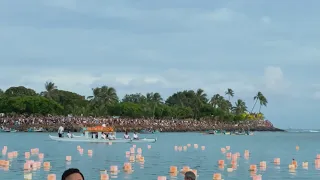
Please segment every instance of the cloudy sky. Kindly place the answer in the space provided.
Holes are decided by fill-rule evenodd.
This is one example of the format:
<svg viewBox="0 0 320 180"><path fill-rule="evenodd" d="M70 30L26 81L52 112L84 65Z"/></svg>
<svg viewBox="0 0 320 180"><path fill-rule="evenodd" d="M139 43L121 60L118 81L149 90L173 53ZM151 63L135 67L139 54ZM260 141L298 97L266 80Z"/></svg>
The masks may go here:
<svg viewBox="0 0 320 180"><path fill-rule="evenodd" d="M165 97L178 90L203 88L211 96L216 93L222 93L228 88L232 88L237 96L233 99L241 98L247 101L247 106L252 107L254 95L260 90L269 100L268 107L262 109L268 119L278 126L284 128L320 128L319 114L315 111L320 108L320 83L319 79L320 57L320 12L318 8L320 4L319 0L298 1L284 0L280 1L260 0L174 0L151 1L147 0L119 0L115 1L101 0L88 1L84 0L22 0L18 1L0 0L0 88L5 89L11 86L23 85L34 89L39 92L44 89L44 83L49 80L55 82L58 88L73 91L85 95L90 95L92 87L103 85L114 86L121 97L127 93L158 91Z"/></svg>

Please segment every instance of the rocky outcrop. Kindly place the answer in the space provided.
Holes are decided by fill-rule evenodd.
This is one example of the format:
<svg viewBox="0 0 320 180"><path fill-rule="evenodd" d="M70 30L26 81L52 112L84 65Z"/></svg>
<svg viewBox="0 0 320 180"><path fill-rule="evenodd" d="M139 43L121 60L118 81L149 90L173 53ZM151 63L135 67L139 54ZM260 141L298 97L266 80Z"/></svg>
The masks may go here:
<svg viewBox="0 0 320 180"><path fill-rule="evenodd" d="M180 124L177 126L168 126L165 124L152 126L152 129L157 129L161 131L162 132L191 132L200 131L215 130L236 131L241 130L260 131L281 132L285 131L284 130L270 126L265 125L260 123L261 124L252 123L234 124L224 123L220 123L218 124L207 124L203 126L198 125L186 124L188 125ZM13 126L10 128L14 128L20 131L26 131L31 127L37 127L37 128L41 127L45 129L46 131L51 132L57 132L58 129L60 125L64 126L66 132L67 131L76 132L80 132L83 126L84 125L79 125L73 124L69 123L71 124L63 124L47 125L49 126L44 125L30 126L26 125L22 125L18 127ZM131 132L136 131L138 131L151 128L150 126L142 125L134 125L136 126L128 125L121 125L118 124L114 125L115 129L119 132L123 132L126 130ZM98 124L89 124L91 125L86 125L89 126L95 126Z"/></svg>

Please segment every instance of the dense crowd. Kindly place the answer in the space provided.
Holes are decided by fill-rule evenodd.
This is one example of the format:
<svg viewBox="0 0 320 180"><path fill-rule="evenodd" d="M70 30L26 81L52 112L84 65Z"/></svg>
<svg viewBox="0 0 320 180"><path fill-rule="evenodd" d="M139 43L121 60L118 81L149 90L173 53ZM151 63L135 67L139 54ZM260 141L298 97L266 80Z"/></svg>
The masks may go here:
<svg viewBox="0 0 320 180"><path fill-rule="evenodd" d="M132 119L116 117L102 118L91 117L53 116L25 116L22 115L18 116L4 116L0 117L0 124L2 128L14 128L18 130L23 131L29 128L35 127L36 128L43 128L49 131L56 131L60 125L61 125L73 131L79 131L83 127L106 124L108 126L113 126L117 131L149 129L163 131L171 132L178 131L197 131L217 129L226 130L235 130L242 129L263 130L263 128L273 128L273 125L268 121L259 120L248 121L244 121L240 123L223 122L211 120L203 120L199 121L195 120L182 120L172 119L168 120L160 119Z"/></svg>

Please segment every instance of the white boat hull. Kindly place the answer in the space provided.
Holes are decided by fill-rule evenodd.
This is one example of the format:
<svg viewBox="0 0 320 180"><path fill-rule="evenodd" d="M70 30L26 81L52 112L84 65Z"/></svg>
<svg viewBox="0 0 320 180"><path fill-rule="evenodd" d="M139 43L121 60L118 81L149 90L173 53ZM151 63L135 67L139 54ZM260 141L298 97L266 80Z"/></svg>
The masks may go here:
<svg viewBox="0 0 320 180"><path fill-rule="evenodd" d="M49 138L52 140L64 142L83 142L100 143L110 143L108 142L117 143L153 143L157 141L157 139L149 139L145 138L137 140L129 139L117 139L113 140L97 139L82 137L69 138L65 137L60 138L56 136L53 136L49 135Z"/></svg>

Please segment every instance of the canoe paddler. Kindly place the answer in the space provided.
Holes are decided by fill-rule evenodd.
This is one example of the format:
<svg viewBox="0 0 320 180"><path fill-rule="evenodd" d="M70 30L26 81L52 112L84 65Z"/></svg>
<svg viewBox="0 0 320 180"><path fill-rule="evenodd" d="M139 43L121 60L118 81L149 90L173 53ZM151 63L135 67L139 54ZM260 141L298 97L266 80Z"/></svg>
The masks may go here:
<svg viewBox="0 0 320 180"><path fill-rule="evenodd" d="M130 139L130 137L127 131L125 131L124 138L125 139Z"/></svg>
<svg viewBox="0 0 320 180"><path fill-rule="evenodd" d="M70 131L68 131L67 136L68 138L72 138L73 137Z"/></svg>
<svg viewBox="0 0 320 180"><path fill-rule="evenodd" d="M115 140L116 138L114 134L114 132L112 132L109 136L109 140Z"/></svg>
<svg viewBox="0 0 320 180"><path fill-rule="evenodd" d="M63 136L64 129L61 125L58 129L58 134L59 138L62 138Z"/></svg>
<svg viewBox="0 0 320 180"><path fill-rule="evenodd" d="M101 136L102 139L106 139L107 137L105 133L102 133Z"/></svg>
<svg viewBox="0 0 320 180"><path fill-rule="evenodd" d="M134 132L133 137L134 140L138 140L139 138L136 132Z"/></svg>

